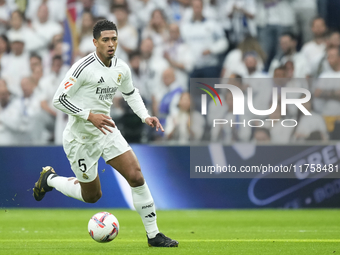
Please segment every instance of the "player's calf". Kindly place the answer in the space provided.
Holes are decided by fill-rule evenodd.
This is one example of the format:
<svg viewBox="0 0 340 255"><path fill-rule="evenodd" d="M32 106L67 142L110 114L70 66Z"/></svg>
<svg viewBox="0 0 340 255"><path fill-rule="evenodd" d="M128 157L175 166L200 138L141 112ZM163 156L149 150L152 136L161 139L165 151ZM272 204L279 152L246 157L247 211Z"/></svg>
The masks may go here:
<svg viewBox="0 0 340 255"><path fill-rule="evenodd" d="M89 182L79 182L79 183L81 187L81 195L84 202L89 203L95 203L101 198L102 194L100 180L98 174L97 176L93 181Z"/></svg>

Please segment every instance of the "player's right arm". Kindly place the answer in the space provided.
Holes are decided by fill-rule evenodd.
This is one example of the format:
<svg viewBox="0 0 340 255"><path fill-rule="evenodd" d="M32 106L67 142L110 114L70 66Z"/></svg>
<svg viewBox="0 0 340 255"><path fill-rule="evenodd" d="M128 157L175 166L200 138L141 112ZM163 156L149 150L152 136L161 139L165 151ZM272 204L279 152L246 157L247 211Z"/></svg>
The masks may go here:
<svg viewBox="0 0 340 255"><path fill-rule="evenodd" d="M77 68L77 65L73 65L67 73L65 77L59 86L55 94L53 99L53 103L54 107L60 110L69 115L86 120L87 120L90 113L90 109L85 109L81 107L75 102L74 97L78 91L80 87L84 84L83 78L84 74L80 76L76 76L74 73Z"/></svg>
<svg viewBox="0 0 340 255"><path fill-rule="evenodd" d="M67 73L60 85L54 96L53 101L53 105L58 109L69 115L89 121L103 133L105 134L104 129L110 132L113 132L107 127L115 127L114 123L110 117L103 114L99 114L91 113L91 109L87 108L81 107L75 102L74 97L79 90L85 84L87 72L81 69L82 64L78 65L74 64L71 68Z"/></svg>

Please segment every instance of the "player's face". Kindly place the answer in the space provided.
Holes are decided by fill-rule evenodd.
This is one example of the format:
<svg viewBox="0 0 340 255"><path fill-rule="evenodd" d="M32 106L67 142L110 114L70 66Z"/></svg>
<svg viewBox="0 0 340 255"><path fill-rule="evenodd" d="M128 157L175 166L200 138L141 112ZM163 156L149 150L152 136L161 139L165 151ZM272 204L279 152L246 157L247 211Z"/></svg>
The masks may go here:
<svg viewBox="0 0 340 255"><path fill-rule="evenodd" d="M115 53L117 46L118 42L117 33L115 30L106 30L101 32L101 36L98 40L94 39L94 43L97 48L97 53L103 58L107 60L108 60L112 59Z"/></svg>

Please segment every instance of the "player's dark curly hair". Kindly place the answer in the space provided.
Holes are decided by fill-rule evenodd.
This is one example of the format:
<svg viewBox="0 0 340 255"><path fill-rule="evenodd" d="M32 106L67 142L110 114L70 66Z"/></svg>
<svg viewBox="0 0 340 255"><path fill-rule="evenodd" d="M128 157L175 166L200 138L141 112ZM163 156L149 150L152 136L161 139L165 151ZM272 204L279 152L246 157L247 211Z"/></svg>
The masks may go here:
<svg viewBox="0 0 340 255"><path fill-rule="evenodd" d="M116 25L112 22L105 19L106 20L101 20L96 23L93 29L93 36L95 39L99 39L102 31L111 30L115 30L118 36L118 33Z"/></svg>

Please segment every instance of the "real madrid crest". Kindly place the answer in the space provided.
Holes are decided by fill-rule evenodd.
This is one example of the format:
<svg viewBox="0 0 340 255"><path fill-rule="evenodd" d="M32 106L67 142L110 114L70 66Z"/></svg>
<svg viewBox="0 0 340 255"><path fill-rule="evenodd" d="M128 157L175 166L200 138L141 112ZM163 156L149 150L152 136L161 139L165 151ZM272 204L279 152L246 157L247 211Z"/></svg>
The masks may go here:
<svg viewBox="0 0 340 255"><path fill-rule="evenodd" d="M120 83L121 81L122 76L123 75L119 74L117 79L117 83Z"/></svg>

